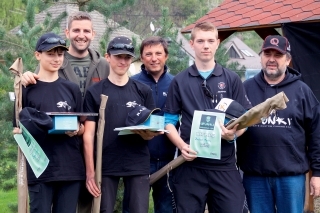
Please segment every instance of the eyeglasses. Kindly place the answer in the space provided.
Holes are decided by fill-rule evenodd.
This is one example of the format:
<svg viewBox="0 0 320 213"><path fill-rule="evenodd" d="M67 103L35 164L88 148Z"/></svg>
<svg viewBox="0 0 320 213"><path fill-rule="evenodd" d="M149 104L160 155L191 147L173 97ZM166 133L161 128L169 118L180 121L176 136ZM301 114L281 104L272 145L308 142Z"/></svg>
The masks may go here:
<svg viewBox="0 0 320 213"><path fill-rule="evenodd" d="M50 38L45 39L39 46L46 43L49 44L59 43L64 46L66 45L66 41L62 39L54 37L50 37Z"/></svg>
<svg viewBox="0 0 320 213"><path fill-rule="evenodd" d="M113 44L110 49L119 50L125 49L131 52L134 52L134 47L131 45L127 44L117 43L118 44Z"/></svg>
<svg viewBox="0 0 320 213"><path fill-rule="evenodd" d="M202 83L202 85L201 85L204 92L206 96L210 97L212 100L213 101L214 100L214 96L212 92L210 90L209 85L208 87L207 83L205 79Z"/></svg>

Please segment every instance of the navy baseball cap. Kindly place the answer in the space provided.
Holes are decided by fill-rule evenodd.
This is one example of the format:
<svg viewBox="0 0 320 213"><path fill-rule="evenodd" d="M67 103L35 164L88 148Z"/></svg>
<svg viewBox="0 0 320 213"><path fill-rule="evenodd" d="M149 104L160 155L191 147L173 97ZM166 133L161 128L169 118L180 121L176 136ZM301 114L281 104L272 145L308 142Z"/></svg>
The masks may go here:
<svg viewBox="0 0 320 213"><path fill-rule="evenodd" d="M132 46L132 42L128 37L122 36L118 36L111 40L108 45L107 52L108 53L112 55L116 55L125 54L135 57L134 48L133 44Z"/></svg>
<svg viewBox="0 0 320 213"><path fill-rule="evenodd" d="M126 120L126 125L129 126L133 126L141 124L145 122L150 116L153 112L160 110L159 108L156 108L152 110L150 110L143 106L139 106L137 105L129 112L127 117Z"/></svg>
<svg viewBox="0 0 320 213"><path fill-rule="evenodd" d="M206 109L206 111L217 112L225 113L225 119L224 123L225 125L231 120L233 120L240 117L241 116L246 112L246 110L241 104L234 100L227 98L222 98L214 109Z"/></svg>
<svg viewBox="0 0 320 213"><path fill-rule="evenodd" d="M67 46L66 45L66 41L56 34L51 32L43 34L39 39L38 39L35 50L39 52L46 52L52 50L53 48L60 47L66 50L68 50Z"/></svg>
<svg viewBox="0 0 320 213"><path fill-rule="evenodd" d="M260 53L265 50L272 49L276 50L282 53L283 54L290 53L291 50L289 41L288 41L286 37L281 36L277 35L270 35L266 37L262 46Z"/></svg>
<svg viewBox="0 0 320 213"><path fill-rule="evenodd" d="M38 111L37 109L29 107L24 107L19 114L19 119L22 124L29 132L34 138L36 141L40 141L44 139L47 135L49 130L53 128L53 125L52 118L44 112Z"/></svg>

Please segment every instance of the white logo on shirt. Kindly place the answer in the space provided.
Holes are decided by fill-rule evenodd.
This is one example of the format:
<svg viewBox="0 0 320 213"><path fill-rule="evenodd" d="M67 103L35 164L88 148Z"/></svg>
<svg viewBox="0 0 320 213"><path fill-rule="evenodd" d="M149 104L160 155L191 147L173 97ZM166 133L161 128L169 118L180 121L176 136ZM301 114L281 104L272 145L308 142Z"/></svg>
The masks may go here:
<svg viewBox="0 0 320 213"><path fill-rule="evenodd" d="M167 93L165 92L163 92L163 96L167 97Z"/></svg>
<svg viewBox="0 0 320 213"><path fill-rule="evenodd" d="M139 104L136 103L136 101L130 102L130 101L126 103L126 106L129 107L134 107Z"/></svg>
<svg viewBox="0 0 320 213"><path fill-rule="evenodd" d="M68 105L67 101L61 101L57 103L57 107L60 108L65 108L69 110L71 109L71 106Z"/></svg>

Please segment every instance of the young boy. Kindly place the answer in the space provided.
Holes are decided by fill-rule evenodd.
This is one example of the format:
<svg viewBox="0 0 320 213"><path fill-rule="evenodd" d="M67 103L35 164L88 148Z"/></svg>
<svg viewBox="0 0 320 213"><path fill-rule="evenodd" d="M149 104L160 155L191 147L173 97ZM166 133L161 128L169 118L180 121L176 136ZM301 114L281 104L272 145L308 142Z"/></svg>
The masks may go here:
<svg viewBox="0 0 320 213"><path fill-rule="evenodd" d="M35 176L28 163L27 168L28 186L30 202L30 213L75 213L77 204L81 181L85 180L85 171L84 162L81 150L80 139L77 135L82 135L84 131L83 125L79 125L78 130L70 132L70 131L65 134L49 134L45 135L44 139L37 141L49 159L49 164L45 171L37 178ZM36 45L35 57L39 62L39 77L36 84L31 84L22 90L22 107L31 107L43 112L81 112L81 107L82 97L78 85L69 81L62 79L58 76L58 70L62 64L64 57L64 53L67 49L65 40L53 33L46 33L40 37Z"/></svg>
<svg viewBox="0 0 320 213"><path fill-rule="evenodd" d="M130 213L141 213L148 212L149 190L149 169L150 165L149 160L148 141L160 133L137 131L133 134L118 136L118 132L114 132L114 128L126 126L125 122L128 114L136 105L144 106L149 109L154 109L155 106L150 87L144 84L129 78L127 72L134 56L134 48L130 39L124 36L120 36L113 39L109 44L107 50L106 58L110 66L110 74L107 78L88 88L84 101L84 112L99 112L100 100L100 94L104 94L108 96L108 101L105 111L105 119L106 121L104 129L102 162L102 183L100 191L95 182L94 178L95 174L94 167L94 145L96 126L98 119L97 117L88 117L85 123L85 133L83 137L84 143L84 153L86 165L86 172L87 178L86 182L87 188L92 195L96 197L101 196L101 203L100 212L113 213L119 179L123 176L124 185L128 194L128 202Z"/></svg>

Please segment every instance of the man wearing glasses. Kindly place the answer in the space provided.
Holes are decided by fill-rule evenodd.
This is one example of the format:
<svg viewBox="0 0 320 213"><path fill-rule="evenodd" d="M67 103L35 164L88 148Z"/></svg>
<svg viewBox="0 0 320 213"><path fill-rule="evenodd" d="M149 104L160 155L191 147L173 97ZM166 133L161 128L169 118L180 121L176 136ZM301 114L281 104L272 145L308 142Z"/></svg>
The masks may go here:
<svg viewBox="0 0 320 213"><path fill-rule="evenodd" d="M210 212L241 213L244 205L244 190L241 182L241 178L236 166L235 151L235 139L241 135L246 130L240 130L236 131L237 125L232 129L228 130L220 122L221 130L221 159L197 158L197 153L189 147L190 135L193 116L195 110L214 109L218 102L223 98L230 98L240 103L246 110L252 106L246 96L244 88L240 79L237 74L223 67L217 63L214 58L215 53L219 45L218 32L213 24L205 22L194 25L195 26L191 33L191 39L190 44L195 52L195 64L178 74L173 80L170 86L166 103L164 110L166 119L166 129L171 132L167 135L172 142L179 148L181 155L185 158L186 162L174 170L173 183L176 202L178 212L204 212L206 202ZM180 136L174 126L178 121L180 114L181 118Z"/></svg>

